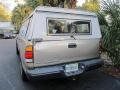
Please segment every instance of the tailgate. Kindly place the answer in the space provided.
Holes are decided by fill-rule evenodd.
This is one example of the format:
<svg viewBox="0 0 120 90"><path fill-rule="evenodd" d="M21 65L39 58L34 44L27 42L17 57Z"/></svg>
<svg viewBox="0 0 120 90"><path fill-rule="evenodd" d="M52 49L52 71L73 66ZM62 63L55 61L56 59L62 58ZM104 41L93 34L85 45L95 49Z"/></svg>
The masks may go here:
<svg viewBox="0 0 120 90"><path fill-rule="evenodd" d="M97 39L92 39L90 40L63 40L59 41L61 40L55 41L45 41L37 43L34 46L34 66L36 67L41 66L45 66L58 64L62 63L71 62L75 61L88 59L97 57L99 56L98 52L99 46L99 40Z"/></svg>

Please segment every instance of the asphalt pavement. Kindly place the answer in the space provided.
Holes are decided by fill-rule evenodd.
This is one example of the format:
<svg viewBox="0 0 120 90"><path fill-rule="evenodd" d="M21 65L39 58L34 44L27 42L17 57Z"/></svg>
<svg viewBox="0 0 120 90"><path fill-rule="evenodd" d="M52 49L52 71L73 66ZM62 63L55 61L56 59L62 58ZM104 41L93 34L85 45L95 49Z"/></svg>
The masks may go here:
<svg viewBox="0 0 120 90"><path fill-rule="evenodd" d="M120 80L110 76L106 75L102 72L98 70L92 71L79 76L79 77L76 78L76 80L68 79L59 79L43 81L35 81L26 83L21 80L20 74L19 63L19 59L16 54L15 41L14 39L10 40L0 40L0 90L120 90Z"/></svg>

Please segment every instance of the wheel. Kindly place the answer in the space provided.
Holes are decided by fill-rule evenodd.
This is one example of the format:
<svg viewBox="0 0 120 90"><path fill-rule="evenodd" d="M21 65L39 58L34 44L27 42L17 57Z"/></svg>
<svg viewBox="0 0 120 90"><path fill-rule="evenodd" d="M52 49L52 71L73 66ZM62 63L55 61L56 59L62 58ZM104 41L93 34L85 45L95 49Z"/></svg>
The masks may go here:
<svg viewBox="0 0 120 90"><path fill-rule="evenodd" d="M23 69L21 61L20 64L20 71L21 77L24 82L28 82L29 80L24 70Z"/></svg>

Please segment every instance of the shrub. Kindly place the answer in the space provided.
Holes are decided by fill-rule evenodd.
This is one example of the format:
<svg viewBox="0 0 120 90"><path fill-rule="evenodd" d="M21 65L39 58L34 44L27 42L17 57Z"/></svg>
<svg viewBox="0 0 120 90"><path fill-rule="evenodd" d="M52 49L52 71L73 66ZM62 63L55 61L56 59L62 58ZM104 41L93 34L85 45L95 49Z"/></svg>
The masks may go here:
<svg viewBox="0 0 120 90"><path fill-rule="evenodd" d="M98 13L98 15L100 22L101 25L104 25L105 28L101 28L104 29L101 31L105 32L103 34L103 46L106 50L108 54L108 55L112 61L113 65L116 67L120 67L120 8L118 4L113 1L112 3L112 1L106 2L104 1L103 3L103 7L102 12ZM105 16L105 15L107 15L106 19Z"/></svg>

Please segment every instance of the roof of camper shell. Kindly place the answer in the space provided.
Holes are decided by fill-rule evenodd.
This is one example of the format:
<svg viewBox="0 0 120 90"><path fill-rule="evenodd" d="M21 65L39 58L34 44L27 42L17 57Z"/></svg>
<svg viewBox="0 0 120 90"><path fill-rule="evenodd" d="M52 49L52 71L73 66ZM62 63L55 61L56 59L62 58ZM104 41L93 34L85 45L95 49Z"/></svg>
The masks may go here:
<svg viewBox="0 0 120 90"><path fill-rule="evenodd" d="M36 12L39 11L37 12L42 11L40 12L44 11L42 12L48 12L61 13L74 14L79 14L91 16L96 16L96 14L95 13L83 10L73 9L62 8L56 7L52 7L42 6L38 6L35 10Z"/></svg>
<svg viewBox="0 0 120 90"><path fill-rule="evenodd" d="M30 16L26 18L23 22L25 21L35 13L33 12L47 12L60 13L71 14L84 15L88 16L92 16L96 17L97 15L95 13L83 10L73 9L62 8L56 7L51 7L43 6L39 6L29 15Z"/></svg>

